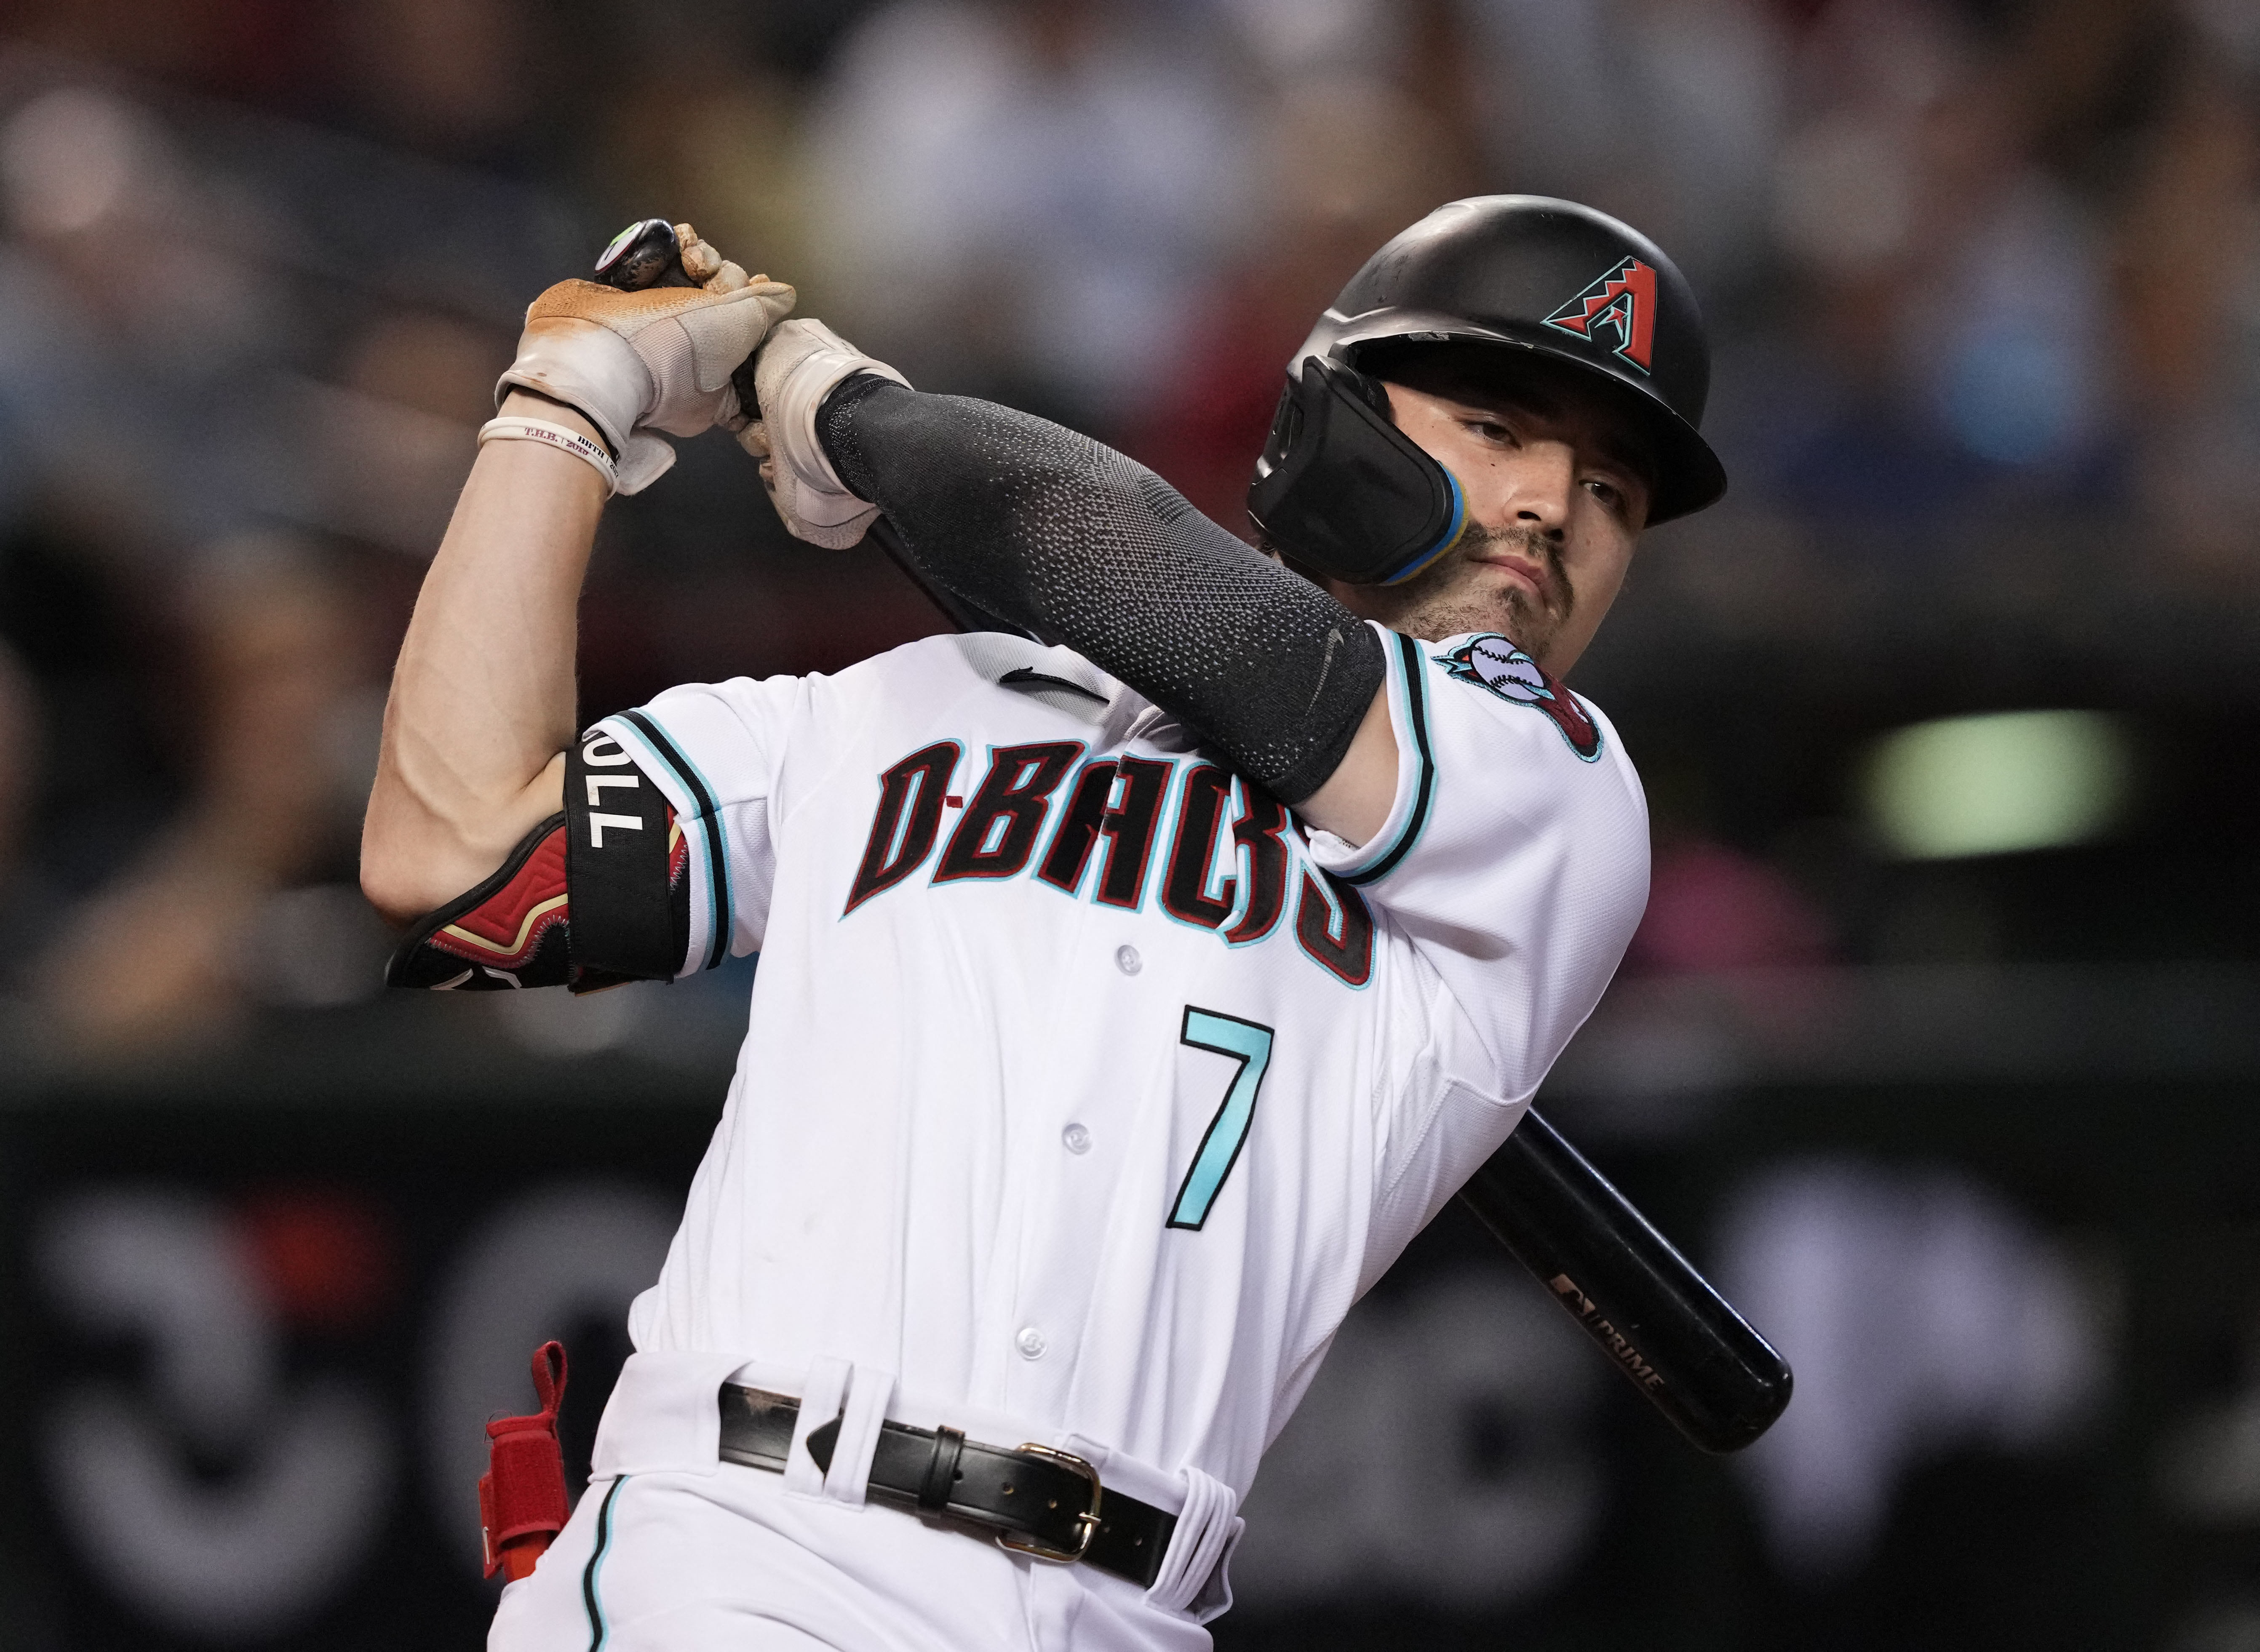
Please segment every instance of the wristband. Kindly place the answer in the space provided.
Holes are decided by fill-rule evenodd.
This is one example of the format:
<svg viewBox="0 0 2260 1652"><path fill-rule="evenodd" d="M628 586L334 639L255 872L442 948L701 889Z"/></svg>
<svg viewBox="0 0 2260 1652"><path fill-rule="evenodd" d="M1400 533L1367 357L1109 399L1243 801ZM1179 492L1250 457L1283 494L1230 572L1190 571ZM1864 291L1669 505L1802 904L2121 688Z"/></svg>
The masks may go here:
<svg viewBox="0 0 2260 1652"><path fill-rule="evenodd" d="M490 439L535 440L576 456L595 468L604 479L608 494L618 492L618 478L613 461L601 443L558 424L514 417L497 417L479 428L478 441L482 447Z"/></svg>

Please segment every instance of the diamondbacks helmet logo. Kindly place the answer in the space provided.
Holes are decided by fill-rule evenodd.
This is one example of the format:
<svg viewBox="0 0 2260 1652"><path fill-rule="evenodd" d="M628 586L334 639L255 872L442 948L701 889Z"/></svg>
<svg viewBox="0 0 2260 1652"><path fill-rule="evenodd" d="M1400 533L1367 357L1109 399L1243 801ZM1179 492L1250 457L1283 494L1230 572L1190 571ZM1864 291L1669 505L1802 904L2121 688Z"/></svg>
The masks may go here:
<svg viewBox="0 0 2260 1652"><path fill-rule="evenodd" d="M1645 373L1650 369L1657 291L1656 269L1638 258L1627 256L1620 265L1594 282L1546 318L1544 324L1600 344L1604 332L1615 334L1613 353Z"/></svg>
<svg viewBox="0 0 2260 1652"><path fill-rule="evenodd" d="M1573 695L1509 639L1495 633L1479 635L1448 654L1436 656L1453 679L1478 686L1505 700L1541 711L1554 722L1574 753L1585 762L1596 761L1601 749L1600 729Z"/></svg>

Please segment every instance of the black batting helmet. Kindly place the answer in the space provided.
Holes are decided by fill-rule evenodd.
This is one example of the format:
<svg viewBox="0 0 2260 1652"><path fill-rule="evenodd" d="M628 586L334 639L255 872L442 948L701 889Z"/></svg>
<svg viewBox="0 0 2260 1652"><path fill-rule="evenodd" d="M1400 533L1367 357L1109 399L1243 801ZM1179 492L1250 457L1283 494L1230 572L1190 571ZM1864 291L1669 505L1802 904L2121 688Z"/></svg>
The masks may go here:
<svg viewBox="0 0 2260 1652"><path fill-rule="evenodd" d="M1631 227L1586 205L1537 196L1491 196L1447 204L1391 240L1348 283L1297 354L1249 497L1250 514L1264 534L1298 560L1353 583L1385 583L1408 577L1445 551L1464 526L1464 504L1449 475L1393 427L1384 392L1369 370L1378 355L1406 346L1450 345L1528 353L1583 370L1609 388L1645 435L1656 465L1648 521L1653 523L1705 508L1726 490L1724 468L1698 430L1710 380L1708 340L1691 290L1670 259Z"/></svg>

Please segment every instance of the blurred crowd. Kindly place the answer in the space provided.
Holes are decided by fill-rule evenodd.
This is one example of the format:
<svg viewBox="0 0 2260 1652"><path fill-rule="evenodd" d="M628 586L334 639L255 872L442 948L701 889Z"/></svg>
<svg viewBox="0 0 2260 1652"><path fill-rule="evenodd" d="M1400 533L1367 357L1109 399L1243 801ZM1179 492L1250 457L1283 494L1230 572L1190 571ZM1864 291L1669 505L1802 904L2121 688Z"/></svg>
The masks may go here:
<svg viewBox="0 0 2260 1652"><path fill-rule="evenodd" d="M2260 7L2233 0L783 0L720 8L676 0L16 0L0 18L0 998L54 1049L143 1056L224 1038L261 1004L341 1004L368 994L385 940L352 897L354 847L390 659L527 300L637 216L682 218L921 385L1005 399L1124 446L1234 528L1286 359L1337 286L1387 237L1445 199L1497 190L1568 195L1626 217L1676 256L1701 293L1716 339L1711 430L1734 479L1725 506L1657 537L1619 637L1581 687L1744 699L1764 685L1690 681L1725 652L1806 659L1787 683L1936 650L1993 619L2112 670L2240 672L2260 606ZM610 513L584 616L583 712L594 716L688 677L833 668L942 624L878 558L821 556L782 538L734 447L702 439L662 486ZM1792 874L1799 799L1737 822L1727 766L1663 751L1649 769L1659 825L1658 898L1634 967L1667 972L1859 959L1879 945ZM1952 689L1904 684L1915 712L1961 710ZM1985 662L2011 643L1964 635L1959 660Z"/></svg>

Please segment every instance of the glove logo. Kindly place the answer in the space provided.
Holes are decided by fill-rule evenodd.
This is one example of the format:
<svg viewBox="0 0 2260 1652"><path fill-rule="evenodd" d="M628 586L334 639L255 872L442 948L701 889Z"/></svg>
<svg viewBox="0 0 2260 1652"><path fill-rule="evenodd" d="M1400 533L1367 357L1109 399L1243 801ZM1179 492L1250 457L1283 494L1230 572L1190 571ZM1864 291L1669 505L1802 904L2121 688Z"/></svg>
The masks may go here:
<svg viewBox="0 0 2260 1652"><path fill-rule="evenodd" d="M1613 334L1613 353L1645 374L1650 369L1657 288L1656 270L1637 258L1627 256L1615 268L1599 277L1546 318L1544 324L1600 345L1603 333Z"/></svg>
<svg viewBox="0 0 2260 1652"><path fill-rule="evenodd" d="M1435 657L1454 680L1473 683L1509 702L1541 710L1555 723L1575 754L1587 763L1598 759L1602 744L1599 728L1573 695L1509 639L1493 633L1477 636L1450 654Z"/></svg>

